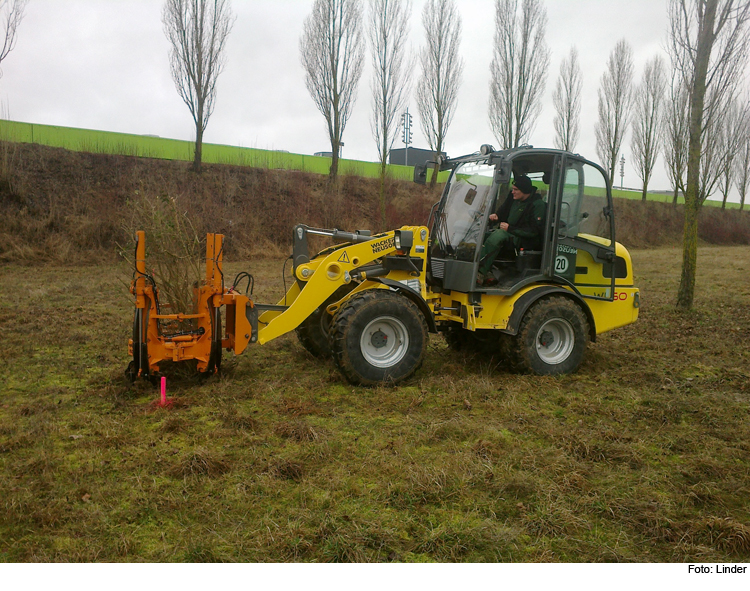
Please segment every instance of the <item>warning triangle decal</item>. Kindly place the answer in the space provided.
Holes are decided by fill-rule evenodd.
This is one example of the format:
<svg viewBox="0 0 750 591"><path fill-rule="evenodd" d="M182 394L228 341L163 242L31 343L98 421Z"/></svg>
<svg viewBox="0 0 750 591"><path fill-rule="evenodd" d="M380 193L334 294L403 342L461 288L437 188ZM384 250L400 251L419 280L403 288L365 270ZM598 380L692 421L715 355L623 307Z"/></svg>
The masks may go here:
<svg viewBox="0 0 750 591"><path fill-rule="evenodd" d="M343 251L341 255L337 260L339 262L346 263L350 263L350 261L346 251Z"/></svg>

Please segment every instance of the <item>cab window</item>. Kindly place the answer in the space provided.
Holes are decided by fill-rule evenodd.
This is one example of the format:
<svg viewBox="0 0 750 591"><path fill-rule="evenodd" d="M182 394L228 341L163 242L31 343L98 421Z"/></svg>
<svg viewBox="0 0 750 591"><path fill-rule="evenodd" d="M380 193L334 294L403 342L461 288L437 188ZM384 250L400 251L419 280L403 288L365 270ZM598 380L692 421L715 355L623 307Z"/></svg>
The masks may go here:
<svg viewBox="0 0 750 591"><path fill-rule="evenodd" d="M477 245L481 241L482 225L485 212L493 197L491 191L493 184L494 167L487 164L474 162L461 165L454 174L450 190L438 228L437 242L441 250L447 254L454 254L457 260L473 261Z"/></svg>
<svg viewBox="0 0 750 591"><path fill-rule="evenodd" d="M606 180L600 170L586 163L573 161L566 168L560 213L560 236L571 238L588 235L600 236L607 239L611 239L611 227L610 220L606 213L609 205L607 197Z"/></svg>

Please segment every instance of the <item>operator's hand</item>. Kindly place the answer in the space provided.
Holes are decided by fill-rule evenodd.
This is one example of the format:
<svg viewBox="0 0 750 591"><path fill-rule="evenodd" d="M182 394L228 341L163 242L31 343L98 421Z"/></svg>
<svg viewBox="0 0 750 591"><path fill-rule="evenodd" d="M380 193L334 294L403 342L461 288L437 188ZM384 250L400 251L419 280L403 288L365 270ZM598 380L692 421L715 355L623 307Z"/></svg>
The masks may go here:
<svg viewBox="0 0 750 591"><path fill-rule="evenodd" d="M500 228L501 229L507 231L509 227L509 224L506 222L501 222L499 226Z"/></svg>
<svg viewBox="0 0 750 591"><path fill-rule="evenodd" d="M498 218L497 214L493 213L491 215L490 213L489 220L492 221L497 221L498 219Z"/></svg>

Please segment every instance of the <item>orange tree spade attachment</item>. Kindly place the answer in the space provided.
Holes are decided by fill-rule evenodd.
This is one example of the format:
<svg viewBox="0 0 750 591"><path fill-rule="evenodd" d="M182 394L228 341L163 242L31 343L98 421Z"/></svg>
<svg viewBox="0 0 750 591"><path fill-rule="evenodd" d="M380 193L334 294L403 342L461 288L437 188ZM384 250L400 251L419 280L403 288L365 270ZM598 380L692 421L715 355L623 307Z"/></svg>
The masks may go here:
<svg viewBox="0 0 750 591"><path fill-rule="evenodd" d="M129 352L133 358L126 372L131 381L141 376L156 383L161 362L196 360L198 374L211 375L219 371L222 348L240 355L250 343L264 343L296 330L304 346L317 356L336 356L339 367L347 378L356 383L371 384L404 380L417 369L427 348L427 331L437 332L433 315L425 300L424 276L427 234L426 227L407 227L374 236L364 231L354 233L317 229L298 224L294 229L294 282L277 304L257 304L235 288L247 278L248 291L254 280L248 273L240 273L230 288L225 286L223 268L223 235L208 233L206 243L206 277L195 291L194 314L163 314L154 278L146 272L144 232L136 233L136 266L131 291L135 296L133 335L129 342ZM322 251L311 259L307 245L307 234L331 236L337 244ZM349 320L356 320L357 325L372 312L376 315L364 325L369 335L366 344L360 330L349 330ZM344 335L329 348L328 337L333 334ZM348 345L364 343L363 352L356 352ZM332 323L333 316L342 319L336 332ZM380 319L382 306L389 310L387 319ZM363 317L357 310L368 301ZM223 328L221 309L223 305L225 309ZM351 351L358 358L349 361Z"/></svg>
<svg viewBox="0 0 750 591"><path fill-rule="evenodd" d="M129 353L133 358L126 372L131 381L141 377L155 381L158 376L159 364L164 361L175 361L196 360L198 372L211 375L220 369L222 348L240 353L257 338L257 312L248 296L240 294L234 286L226 288L224 284L223 263L223 235L208 233L206 241L206 275L201 285L195 289L195 309L193 314L162 314L159 298L159 292L153 276L146 272L145 255L145 233L139 230L136 234L136 256L134 277L130 290L135 296L135 311L133 323L133 335L128 344ZM221 306L226 306L226 334L222 337ZM166 328L183 327L187 324L189 329L168 332ZM248 287L252 281L252 277L246 274L239 274L237 280L247 275Z"/></svg>

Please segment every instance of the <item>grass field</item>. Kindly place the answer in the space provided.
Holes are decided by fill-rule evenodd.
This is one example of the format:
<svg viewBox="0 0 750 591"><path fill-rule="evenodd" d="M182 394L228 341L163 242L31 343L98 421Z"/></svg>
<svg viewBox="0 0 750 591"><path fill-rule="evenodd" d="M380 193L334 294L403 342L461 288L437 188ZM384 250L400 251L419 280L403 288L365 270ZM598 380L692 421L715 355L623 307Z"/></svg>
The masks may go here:
<svg viewBox="0 0 750 591"><path fill-rule="evenodd" d="M505 372L500 360L459 357L434 336L424 366L408 384L397 388L355 388L344 382L332 365L313 359L291 335L224 362L224 374L200 384L186 377L169 379L170 410L154 408L157 391L143 384L128 386L123 380L132 310L123 267L0 267L0 561L706 561L750 561L750 248L744 247L700 248L695 311L684 313L673 309L681 257L677 248L633 252L643 305L639 323L598 338L579 373L558 379ZM270 303L281 294L281 260L228 265L230 273L248 268L256 276L256 300Z"/></svg>

